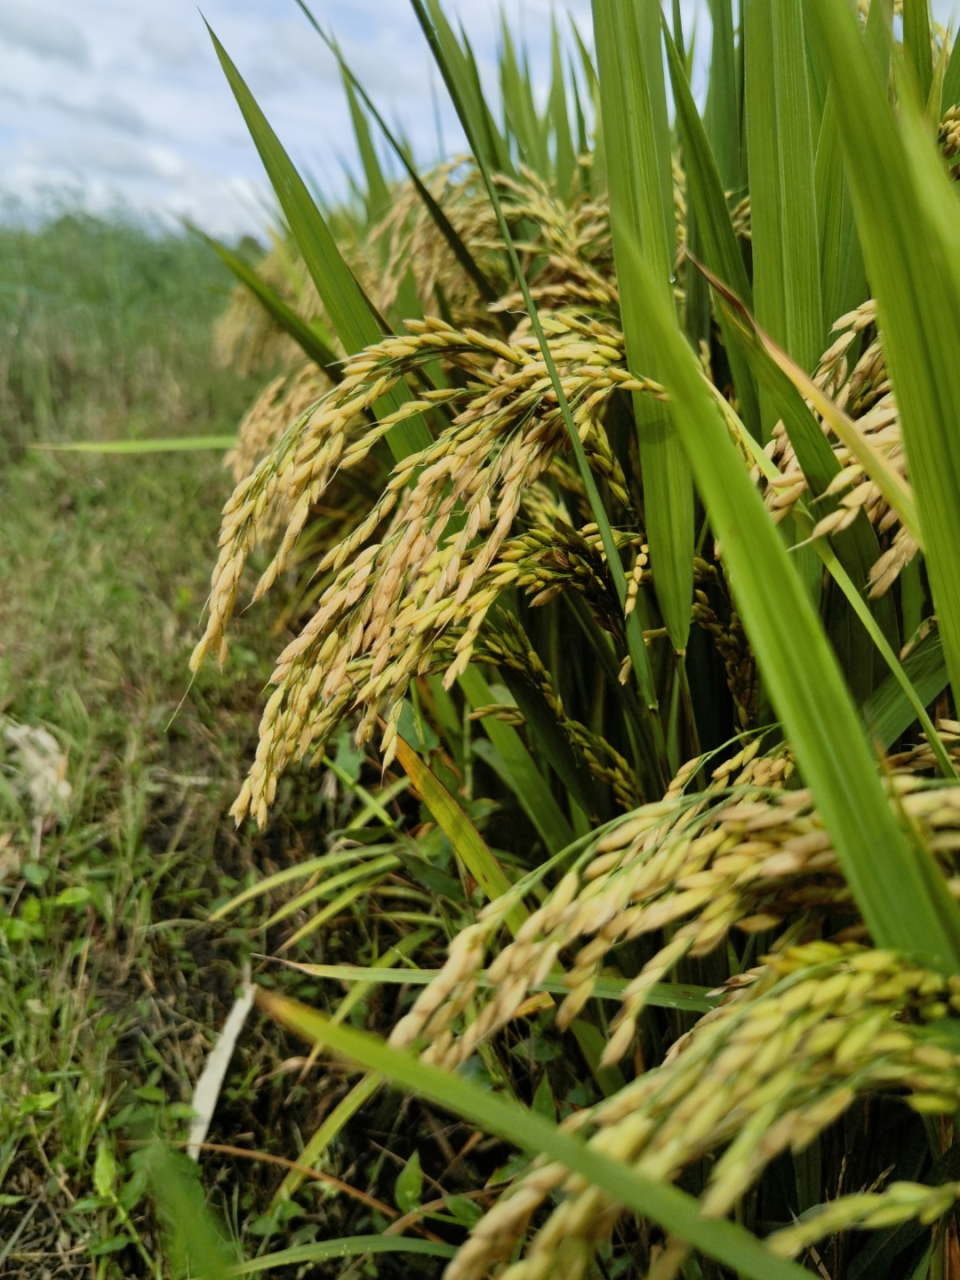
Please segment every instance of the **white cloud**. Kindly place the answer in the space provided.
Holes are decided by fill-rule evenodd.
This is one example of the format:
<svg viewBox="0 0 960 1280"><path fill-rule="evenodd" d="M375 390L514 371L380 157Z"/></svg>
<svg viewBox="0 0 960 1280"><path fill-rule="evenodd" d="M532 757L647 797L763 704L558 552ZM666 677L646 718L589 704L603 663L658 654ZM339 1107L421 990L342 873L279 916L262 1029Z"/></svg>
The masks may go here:
<svg viewBox="0 0 960 1280"><path fill-rule="evenodd" d="M0 42L24 50L42 59L61 60L81 68L89 64L89 47L81 30L62 13L19 3L14 0L6 0L0 10Z"/></svg>
<svg viewBox="0 0 960 1280"><path fill-rule="evenodd" d="M61 112L67 115L75 122L82 120L133 135L143 135L147 128L145 119L130 102L110 92L102 92L89 104L68 100L56 94L43 94L36 99L38 104Z"/></svg>
<svg viewBox="0 0 960 1280"><path fill-rule="evenodd" d="M138 44L152 59L171 69L183 69L203 60L198 33L179 22L152 18L141 27L138 37Z"/></svg>
<svg viewBox="0 0 960 1280"><path fill-rule="evenodd" d="M108 176L118 179L151 177L178 182L184 175L186 166L183 157L173 148L152 144L142 146L126 138L117 138L95 133L86 134L72 131L26 144L22 153L22 160L33 168L69 173L74 183L83 183L89 175Z"/></svg>
<svg viewBox="0 0 960 1280"><path fill-rule="evenodd" d="M220 235L263 228L270 197L261 164L218 63L195 0L42 0L0 0L0 190L29 202L58 184L82 192L92 207L107 208L119 198L135 209L172 217L186 214ZM202 9L296 163L311 171L334 197L347 189L341 162L356 165L352 132L335 61L292 0L202 0ZM336 35L348 61L390 123L398 123L423 162L438 155L431 82L436 87L446 148L462 145L462 135L408 0L308 0L322 27ZM537 90L542 98L549 76L550 14L555 12L563 33L569 12L586 35L590 27L590 0L504 0L507 21L528 45ZM486 83L495 90L499 0L443 0L449 16L467 27ZM688 33L698 11L701 42L709 34L705 0L680 0ZM959 0L933 0L938 18L945 20Z"/></svg>

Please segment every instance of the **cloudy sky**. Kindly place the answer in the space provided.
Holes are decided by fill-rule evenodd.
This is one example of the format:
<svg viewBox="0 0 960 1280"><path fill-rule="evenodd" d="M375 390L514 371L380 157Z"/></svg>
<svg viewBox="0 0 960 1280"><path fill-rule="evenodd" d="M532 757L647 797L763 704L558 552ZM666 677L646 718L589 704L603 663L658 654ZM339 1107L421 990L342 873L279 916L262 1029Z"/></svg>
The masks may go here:
<svg viewBox="0 0 960 1280"><path fill-rule="evenodd" d="M292 0L107 0L105 0L0 0L0 199L28 210L66 190L96 209L121 200L131 208L169 218L187 214L218 235L262 228L265 184L259 162L214 55L202 19L206 18L233 58L287 148L329 190L343 189L343 165L355 163L352 136L335 63ZM387 116L401 123L422 161L437 154L434 97L439 101L440 124L448 147L458 135L408 0L314 0L312 8L322 26L336 33L349 63ZM538 80L545 76L551 0L503 0L510 24L525 36ZM495 0L447 0L446 10L461 15L483 65L492 72L499 5ZM589 31L590 0L561 0L557 14L571 13L583 30ZM949 18L954 0L935 0L935 10ZM703 0L683 0L688 15Z"/></svg>

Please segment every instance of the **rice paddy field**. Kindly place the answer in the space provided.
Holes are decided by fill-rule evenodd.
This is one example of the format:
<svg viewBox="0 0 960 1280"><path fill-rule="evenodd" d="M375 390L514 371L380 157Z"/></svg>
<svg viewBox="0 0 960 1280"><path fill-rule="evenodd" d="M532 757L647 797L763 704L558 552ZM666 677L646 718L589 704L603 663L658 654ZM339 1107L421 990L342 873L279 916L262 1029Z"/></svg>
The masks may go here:
<svg viewBox="0 0 960 1280"><path fill-rule="evenodd" d="M213 49L277 200L269 243L224 244L66 212L31 230L0 229L0 1276L220 1280L239 1275L533 1280L960 1280L960 543L960 47L922 0L715 0L699 54L678 2L593 0L593 32L555 24L548 91L540 92L506 22L492 79L435 0L411 6L460 120L468 151L422 169L305 5L304 17L338 60L360 159L346 198L326 200L296 167L216 34ZM704 100L690 91L694 63L710 55Z"/></svg>

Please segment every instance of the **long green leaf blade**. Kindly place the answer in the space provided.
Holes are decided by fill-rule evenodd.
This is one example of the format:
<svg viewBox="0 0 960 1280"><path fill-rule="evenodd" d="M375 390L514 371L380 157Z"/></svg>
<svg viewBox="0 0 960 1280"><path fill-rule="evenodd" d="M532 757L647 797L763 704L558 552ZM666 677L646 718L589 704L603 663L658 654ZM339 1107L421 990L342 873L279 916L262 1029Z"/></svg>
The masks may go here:
<svg viewBox="0 0 960 1280"><path fill-rule="evenodd" d="M699 491L721 544L744 622L772 700L834 841L840 863L876 945L928 954L942 967L960 967L960 912L931 861L909 845L890 808L848 692L810 602L737 452L670 309L662 302L640 253L633 253L630 275L621 275L621 289L636 289L650 297L651 326L659 341L674 420L689 453Z"/></svg>
<svg viewBox="0 0 960 1280"><path fill-rule="evenodd" d="M774 64L781 196L780 202L782 267L784 278L784 344L789 353L808 373L813 371L823 349L825 332L821 299L811 94L801 0L772 0Z"/></svg>
<svg viewBox="0 0 960 1280"><path fill-rule="evenodd" d="M341 76L348 103L356 141L367 184L366 201L368 221L373 222L388 209L390 201L390 192L374 147L368 122L359 103L351 78L346 74L341 63Z"/></svg>
<svg viewBox="0 0 960 1280"><path fill-rule="evenodd" d="M668 30L663 27L676 109L676 118L683 149L690 201L695 215L697 231L703 243L704 259L713 272L726 282L748 307L752 307L752 291L726 202L721 175L704 126L696 107L679 52ZM755 436L760 437L760 409L756 383L739 347L727 330L728 319L721 311L719 321L739 400L741 416Z"/></svg>
<svg viewBox="0 0 960 1280"><path fill-rule="evenodd" d="M466 52L458 41L437 0L426 0L429 16L422 0L410 0L422 29L436 57L449 92L454 101L459 100L469 119L472 144L492 168L506 174L514 173L507 143L498 129L483 97L475 61L468 47Z"/></svg>
<svg viewBox="0 0 960 1280"><path fill-rule="evenodd" d="M905 694L899 681L892 675L877 689L863 709L863 717L869 731L888 749L917 717L912 701ZM930 705L949 684L941 638L937 630L932 630L903 661L903 669L923 705Z"/></svg>
<svg viewBox="0 0 960 1280"><path fill-rule="evenodd" d="M745 63L744 110L749 171L753 270L754 313L760 325L782 344L785 338L786 324L781 238L781 202L780 169L777 142L777 103L774 73L773 10L771 0L742 0ZM768 437L776 419L762 396L763 410L763 438Z"/></svg>
<svg viewBox="0 0 960 1280"><path fill-rule="evenodd" d="M99 441L63 442L28 442L26 449L103 454L140 454L147 453L229 449L237 443L237 436L209 436Z"/></svg>
<svg viewBox="0 0 960 1280"><path fill-rule="evenodd" d="M298 344L308 356L324 369L334 382L341 380L338 358L307 323L286 303L284 299L235 253L214 238L209 236L198 228L189 228L206 241L240 282L250 290L265 309Z"/></svg>
<svg viewBox="0 0 960 1280"><path fill-rule="evenodd" d="M338 46L322 29L304 0L296 0L302 11L317 33L337 59L343 75L348 79L409 176L429 213L460 264L474 282L486 302L495 302L500 295L481 270L469 249L423 181L412 162L408 150L393 133L362 85L343 58Z"/></svg>
<svg viewBox="0 0 960 1280"><path fill-rule="evenodd" d="M862 252L857 233L851 195L845 173L838 115L834 96L829 92L819 134L815 166L815 176L824 330L828 329L836 319L857 307L865 300L867 289Z"/></svg>
<svg viewBox="0 0 960 1280"><path fill-rule="evenodd" d="M951 106L960 103L960 41L955 38L944 76L941 94L941 114Z"/></svg>
<svg viewBox="0 0 960 1280"><path fill-rule="evenodd" d="M960 388L955 373L960 357L960 254L956 226L956 200L908 94L901 95L900 109L905 136L888 104L886 89L868 58L851 15L825 0L810 0L809 11L836 98L848 168L871 284L878 301L885 351L897 397L911 481L917 497L927 567L955 698L960 692L960 550L955 533L960 526Z"/></svg>
<svg viewBox="0 0 960 1280"><path fill-rule="evenodd" d="M308 270L340 339L348 353L352 354L380 340L382 335L371 305L345 263L320 211L239 73L214 33L208 26L217 55L249 129ZM432 438L423 418L418 415L394 426L388 434L388 443L397 459L429 446ZM383 397L388 412L398 409L409 397L402 384Z"/></svg>
<svg viewBox="0 0 960 1280"><path fill-rule="evenodd" d="M568 108L558 30L554 17L552 23L552 78L549 102L549 115L555 141L555 168L556 188L559 195L564 198L569 194L574 175L575 157L572 134L570 126Z"/></svg>
<svg viewBox="0 0 960 1280"><path fill-rule="evenodd" d="M238 1277L258 1274L276 1268L316 1263L335 1259L392 1253L451 1258L456 1255L456 1248L438 1241L382 1234L339 1238L297 1246L255 1258L232 1268L229 1274Z"/></svg>
<svg viewBox="0 0 960 1280"><path fill-rule="evenodd" d="M516 141L523 163L533 171L546 178L548 168L546 150L544 146L533 100L520 68L511 34L504 14L501 18L501 38L503 43L500 68L500 82L506 123Z"/></svg>
<svg viewBox="0 0 960 1280"><path fill-rule="evenodd" d="M594 0L594 23L598 57L614 250L618 265L628 238L643 246L657 289L668 298L673 270L673 238L665 213L661 115L665 112L658 4L645 1L638 7L625 0ZM693 579L693 494L688 463L663 404L637 393L633 397L644 483L644 507L656 595L675 651L684 652L689 634ZM645 302L640 296L620 294L626 348L631 368L659 381L655 349L651 346ZM660 79L652 69L654 60L647 48L652 28ZM657 20L651 29L650 14Z"/></svg>
<svg viewBox="0 0 960 1280"><path fill-rule="evenodd" d="M448 837L456 852L490 901L508 893L512 886L496 859L454 797L403 738L397 736L397 756L401 765L440 827ZM527 917L528 913L522 903L516 903L505 917L509 926L514 933Z"/></svg>
<svg viewBox="0 0 960 1280"><path fill-rule="evenodd" d="M933 76L932 50L929 5L929 0L903 0L903 42L906 53L914 72L922 101L926 102L930 92Z"/></svg>
<svg viewBox="0 0 960 1280"><path fill-rule="evenodd" d="M515 728L492 717L485 717L481 723L496 756L488 761L512 790L551 854L557 854L573 843L574 833L554 797L547 782L540 773ZM487 682L476 666L469 666L457 682L472 709L488 706L495 700ZM486 759L478 749L484 745L482 740L474 744L474 749Z"/></svg>
<svg viewBox="0 0 960 1280"><path fill-rule="evenodd" d="M737 74L733 16L731 0L709 0L712 28L712 46L708 92L704 121L706 132L715 155L724 190L738 195L741 179L739 83Z"/></svg>
<svg viewBox="0 0 960 1280"><path fill-rule="evenodd" d="M441 971L437 969L399 969L358 965L326 965L283 961L287 966L316 977L349 982L396 985L428 985ZM692 1012L706 1012L715 1007L720 997L710 997L707 988L684 984L659 983L652 986L645 1002L660 1007L681 1009ZM593 996L598 999L621 1000L628 983L628 979L600 977L596 980L593 989ZM565 995L570 991L562 976L555 976L531 985L530 990L542 990L552 994ZM479 987L492 988L497 985L484 973L478 977Z"/></svg>
<svg viewBox="0 0 960 1280"><path fill-rule="evenodd" d="M600 1154L578 1138L508 1098L479 1088L459 1075L442 1071L419 1061L411 1054L396 1051L367 1033L336 1025L311 1008L260 988L257 997L260 1008L307 1041L317 1043L391 1079L398 1086L410 1090L535 1155L546 1154L600 1188L634 1212L661 1224L668 1232L736 1270L749 1280L804 1280L809 1274L796 1264L776 1258L744 1228L732 1222L708 1220L701 1216L696 1199L672 1185L640 1175L627 1165Z"/></svg>

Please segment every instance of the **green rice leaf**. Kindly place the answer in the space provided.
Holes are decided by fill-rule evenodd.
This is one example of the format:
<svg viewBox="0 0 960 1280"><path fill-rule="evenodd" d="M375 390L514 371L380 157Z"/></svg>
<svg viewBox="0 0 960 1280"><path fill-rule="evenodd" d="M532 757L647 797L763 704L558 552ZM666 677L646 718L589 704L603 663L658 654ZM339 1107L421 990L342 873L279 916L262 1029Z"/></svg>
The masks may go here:
<svg viewBox="0 0 960 1280"><path fill-rule="evenodd" d="M474 750L490 764L515 795L551 854L557 854L573 843L574 833L553 795L547 782L540 773L515 728L492 717L485 717L481 724L495 755L489 757L483 752L484 742L480 740L474 743ZM470 666L457 682L472 709L491 705L495 700L485 679L476 666Z"/></svg>
<svg viewBox="0 0 960 1280"><path fill-rule="evenodd" d="M340 381L342 377L337 356L318 335L285 301L279 294L236 254L214 238L195 227L189 226L191 230L211 246L236 278L249 289L265 309L298 344L309 358L313 360L335 381Z"/></svg>
<svg viewBox="0 0 960 1280"><path fill-rule="evenodd" d="M673 1185L648 1178L594 1150L580 1139L507 1097L478 1087L457 1074L443 1072L387 1045L367 1033L336 1025L315 1010L261 988L256 996L263 1011L311 1043L317 1043L389 1078L395 1085L419 1094L441 1107L470 1121L486 1132L493 1133L533 1155L545 1154L597 1186L635 1213L659 1223L668 1232L737 1271L749 1280L801 1280L809 1274L796 1264L776 1258L744 1228L732 1222L703 1219L696 1200Z"/></svg>
<svg viewBox="0 0 960 1280"><path fill-rule="evenodd" d="M456 1247L441 1242L412 1237L381 1235L345 1237L298 1246L257 1257L232 1268L229 1274L237 1277L257 1274L277 1268L323 1262L327 1260L390 1253L451 1258L456 1255Z"/></svg>
<svg viewBox="0 0 960 1280"><path fill-rule="evenodd" d="M28 442L25 448L46 451L58 451L100 454L139 454L207 450L222 450L232 448L237 442L237 436L217 436L180 437L124 440L67 442Z"/></svg>
<svg viewBox="0 0 960 1280"><path fill-rule="evenodd" d="M282 1200L290 1200L305 1180L303 1169L316 1168L324 1153L336 1139L345 1126L376 1093L383 1084L383 1078L369 1071L358 1081L325 1118L301 1151L297 1162L300 1167L289 1170L274 1194L270 1206L272 1211ZM405 959L430 936L430 930L419 929L403 936L380 957L384 972L391 973L393 964ZM335 1021L343 1021L354 1005L356 997L374 985L369 981L356 984L338 1006L333 1016ZM303 968L295 962L277 957L283 965L297 969Z"/></svg>
<svg viewBox="0 0 960 1280"><path fill-rule="evenodd" d="M908 58L914 72L922 101L926 102L931 90L933 75L932 48L929 6L929 0L903 0L903 44Z"/></svg>
<svg viewBox="0 0 960 1280"><path fill-rule="evenodd" d="M217 55L266 169L291 231L328 314L346 351L352 354L380 340L383 335L374 310L343 259L319 209L239 73L214 33L208 26ZM398 459L429 445L432 438L423 417L418 415L393 426L387 437L391 450ZM385 414L399 409L411 396L401 384L382 398Z"/></svg>
<svg viewBox="0 0 960 1280"><path fill-rule="evenodd" d="M496 170L512 175L514 171L506 141L498 129L484 99L476 65L471 52L461 47L437 0L411 0L415 13L440 69L451 97L469 119L468 135L472 145L480 151L486 163Z"/></svg>
<svg viewBox="0 0 960 1280"><path fill-rule="evenodd" d="M390 203L389 189L373 144L368 122L359 102L351 78L346 74L341 61L341 75L367 186L365 198L368 220L371 224L386 211Z"/></svg>
<svg viewBox="0 0 960 1280"><path fill-rule="evenodd" d="M571 13L569 17L570 26L574 36L586 80L592 96L596 99L599 92L599 81L593 56L587 46Z"/></svg>
<svg viewBox="0 0 960 1280"><path fill-rule="evenodd" d="M396 739L398 760L435 820L450 840L457 854L490 900L498 898L512 889L511 883L478 832L453 796L402 737ZM529 914L520 901L510 908L505 918L510 929L514 934Z"/></svg>
<svg viewBox="0 0 960 1280"><path fill-rule="evenodd" d="M575 66L571 57L569 64L569 75L574 101L574 105L577 124L577 149L575 155L586 156L590 151L590 143L588 135L586 119L583 107ZM585 185L586 189L590 190L590 176L589 172L584 171L580 179Z"/></svg>
<svg viewBox="0 0 960 1280"><path fill-rule="evenodd" d="M549 175L548 155L529 84L521 72L512 38L505 15L501 13L501 31L502 49L500 63L500 82L506 123L516 141L522 162L533 171L545 178Z"/></svg>
<svg viewBox="0 0 960 1280"><path fill-rule="evenodd" d="M360 82L346 63L337 45L322 29L304 0L296 1L317 33L338 60L341 71L353 87L408 174L429 213L460 264L474 282L485 301L494 303L500 294L480 268L467 246L437 201L426 187L411 160L408 150L393 133Z"/></svg>
<svg viewBox="0 0 960 1280"><path fill-rule="evenodd" d="M774 72L773 6L770 0L742 0L745 75L744 90L744 111L750 183L754 306L752 310L760 325L782 345L786 332L786 310L782 261L780 164L777 142L777 103ZM762 422L762 439L767 440L776 420L772 405L761 394Z"/></svg>
<svg viewBox="0 0 960 1280"><path fill-rule="evenodd" d="M944 81L949 61L950 49L949 41L945 39L941 42L939 53L936 58L931 85L926 104L925 115L934 128L938 125L943 112L942 103Z"/></svg>
<svg viewBox="0 0 960 1280"><path fill-rule="evenodd" d="M570 22L592 101L595 115L594 128L593 162L590 171L592 184L596 190L605 190L606 165L600 106L600 92L599 81L594 60L584 41L576 24L571 15Z"/></svg>
<svg viewBox="0 0 960 1280"><path fill-rule="evenodd" d="M924 732L943 777L955 782L960 781L956 770L926 710L927 701L914 686L870 612L869 608L826 539L816 539L814 545L832 576L841 588L851 607L889 668L890 674Z"/></svg>
<svg viewBox="0 0 960 1280"><path fill-rule="evenodd" d="M306 265L347 353L355 353L382 336L375 322L369 305L341 254L317 206L236 68L212 31L214 47L260 155Z"/></svg>
<svg viewBox="0 0 960 1280"><path fill-rule="evenodd" d="M386 872L396 869L400 864L399 860L394 854L387 854L373 859L369 858L369 849L365 849L363 858L355 865L313 886L278 908L267 920L265 927L271 927L317 901L328 897L343 886L354 886L358 880L362 880L365 887L369 887L368 882Z"/></svg>
<svg viewBox="0 0 960 1280"><path fill-rule="evenodd" d="M729 213L720 172L703 123L698 113L680 56L669 32L665 27L664 34L676 108L676 119L683 149L690 201L696 220L697 236L702 240L704 261L748 306L752 307L752 291ZM760 436L760 409L756 382L739 345L727 329L729 323L726 312L720 311L719 321L739 400L741 416L753 434ZM688 279L688 296L692 282Z"/></svg>
<svg viewBox="0 0 960 1280"><path fill-rule="evenodd" d="M928 574L955 697L960 689L960 551L955 534L960 525L960 386L955 375L960 339L960 238L956 217L956 200L910 92L901 93L899 124L887 101L886 85L877 78L850 14L824 0L811 0L808 11L830 72L868 272L879 307L885 351L898 403L911 482L917 497Z"/></svg>
<svg viewBox="0 0 960 1280"><path fill-rule="evenodd" d="M824 330L828 329L836 319L854 309L866 299L867 289L863 258L856 226L851 194L845 173L839 121L834 96L829 92L820 128L815 167L815 176Z"/></svg>
<svg viewBox="0 0 960 1280"><path fill-rule="evenodd" d="M960 965L960 912L929 855L910 846L888 803L852 703L823 632L786 551L741 460L672 313L659 294L640 253L634 251L620 277L621 291L636 290L649 297L650 325L659 342L674 421L688 451L698 487L731 577L738 606L772 701L834 841L841 867L876 945L926 954L946 970Z"/></svg>
<svg viewBox="0 0 960 1280"><path fill-rule="evenodd" d="M319 872L324 872L333 867L357 861L387 850L390 846L383 845L338 851L301 862L265 877L241 892L210 914L208 921L212 923L222 918L245 903L263 895L278 887L298 879L305 879Z"/></svg>
<svg viewBox="0 0 960 1280"><path fill-rule="evenodd" d="M346 1125L361 1108L379 1089L383 1083L382 1077L373 1072L367 1072L349 1091L323 1121L298 1157L298 1163L305 1168L314 1168L322 1155ZM302 1183L305 1175L298 1170L290 1169L275 1193L270 1207L274 1209L280 1201L291 1198ZM287 965L293 962L284 961Z"/></svg>
<svg viewBox="0 0 960 1280"><path fill-rule="evenodd" d="M904 694L900 681L891 674L864 706L862 714L868 730L888 749L908 728L917 717L913 701ZM903 670L921 703L926 706L938 698L949 683L941 637L935 628L915 647L903 662Z"/></svg>
<svg viewBox="0 0 960 1280"><path fill-rule="evenodd" d="M781 199L780 208L780 249L784 283L784 334L772 333L805 371L812 372L824 348L825 329L821 296L815 178L813 121L802 0L772 0L774 71Z"/></svg>
<svg viewBox="0 0 960 1280"><path fill-rule="evenodd" d="M361 965L326 965L303 963L284 960L284 964L310 976L346 982L397 985L428 985L441 970L416 968L371 968ZM651 987L646 1002L659 1007L674 1008L692 1012L706 1012L715 1007L719 998L709 996L707 988L686 984L659 983ZM621 1001L629 980L621 978L601 977L594 983L593 994L597 999ZM551 994L566 995L569 991L562 976L554 976L531 986L530 990L542 990ZM484 973L479 978L480 987L489 988L496 986Z"/></svg>
<svg viewBox="0 0 960 1280"><path fill-rule="evenodd" d="M684 35L683 30L682 12L680 0L672 0L672 18L673 26L672 37L682 62L686 60Z"/></svg>
<svg viewBox="0 0 960 1280"><path fill-rule="evenodd" d="M595 814L597 806L592 777L586 767L576 758L567 737L543 695L506 666L501 672L504 683L511 692L526 723L530 739L536 742L568 793L586 814Z"/></svg>
<svg viewBox="0 0 960 1280"><path fill-rule="evenodd" d="M594 0L594 21L599 67L613 238L618 270L626 237L641 245L663 298L670 298L673 266L673 232L665 214L664 191L663 122L665 99L659 32L659 5L651 0L636 6L626 0ZM645 394L633 395L644 484L644 512L656 593L674 651L684 652L689 634L693 579L693 494L688 462L664 405ZM655 347L651 344L646 304L641 295L620 295L626 349L631 368L660 382ZM651 31L656 56L649 50Z"/></svg>
<svg viewBox="0 0 960 1280"><path fill-rule="evenodd" d="M709 0L712 26L712 46L708 93L704 119L705 129L715 156L724 191L738 195L741 183L739 80L737 74L732 5L731 0Z"/></svg>
<svg viewBox="0 0 960 1280"><path fill-rule="evenodd" d="M575 169L575 155L569 119L567 99L557 24L554 16L552 23L552 78L549 102L549 116L555 140L555 170L556 188L561 197L566 197L570 191Z"/></svg>
<svg viewBox="0 0 960 1280"><path fill-rule="evenodd" d="M954 39L953 45L945 72L942 86L940 110L941 114L951 106L960 103L960 41Z"/></svg>

